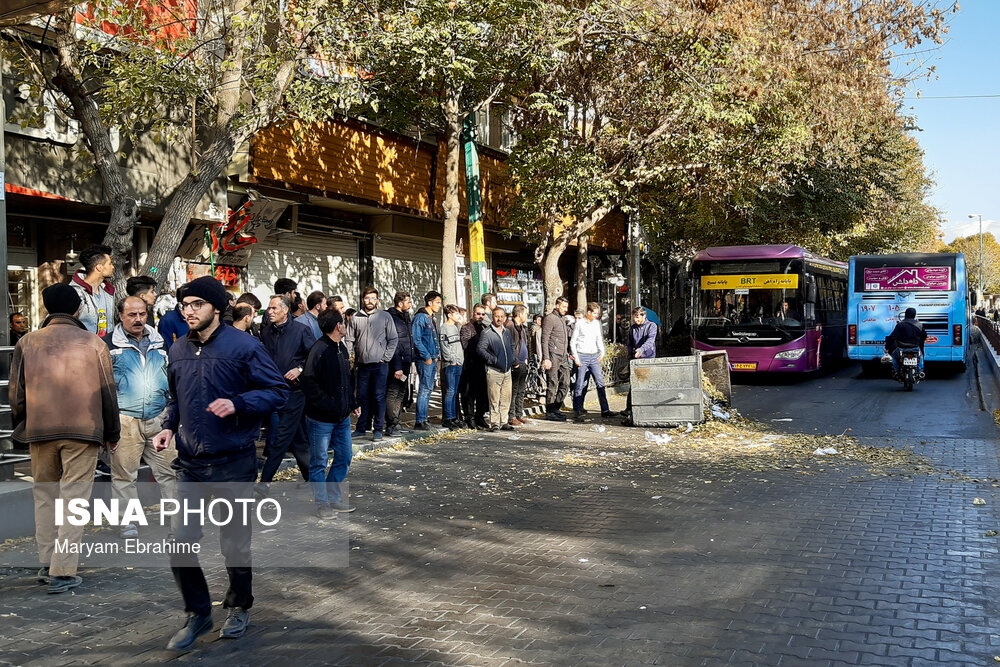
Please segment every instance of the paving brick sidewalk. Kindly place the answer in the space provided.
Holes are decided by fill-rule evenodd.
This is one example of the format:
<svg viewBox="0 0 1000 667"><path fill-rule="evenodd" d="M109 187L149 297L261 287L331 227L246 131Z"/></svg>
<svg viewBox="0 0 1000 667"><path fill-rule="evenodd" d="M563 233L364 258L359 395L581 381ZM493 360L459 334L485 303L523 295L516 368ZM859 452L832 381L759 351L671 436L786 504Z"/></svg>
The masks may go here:
<svg viewBox="0 0 1000 667"><path fill-rule="evenodd" d="M179 599L167 570L91 571L74 595L48 596L22 569L0 577L0 664L48 665L163 662L245 664L602 664L828 664L991 663L1000 650L996 601L997 539L986 534L1000 527L995 507L1000 501L991 480L1000 477L994 443L984 440L930 440L917 448L942 466L964 471L981 481L947 481L938 476L872 478L849 469L803 475L801 470L746 471L733 461L698 464L628 456L635 430L537 422L511 441L503 434L472 434L361 460L351 470L357 512L351 518L351 559L349 568L268 570L257 573L251 632L238 642L204 638L197 651L177 658L161 649L180 622ZM224 572L209 578L216 597L223 593ZM584 464L579 455L605 451L598 464ZM322 539L320 535L301 534L294 542ZM972 506L976 495L987 499L986 507Z"/></svg>

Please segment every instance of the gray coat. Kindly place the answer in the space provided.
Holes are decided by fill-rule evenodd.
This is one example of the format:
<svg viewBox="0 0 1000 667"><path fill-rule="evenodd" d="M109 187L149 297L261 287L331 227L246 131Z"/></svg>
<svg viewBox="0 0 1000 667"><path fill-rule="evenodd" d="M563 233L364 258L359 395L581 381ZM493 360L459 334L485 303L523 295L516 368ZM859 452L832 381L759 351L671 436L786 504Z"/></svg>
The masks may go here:
<svg viewBox="0 0 1000 667"><path fill-rule="evenodd" d="M398 333L392 317L387 311L375 309L371 314L359 311L353 315L347 328L346 345L355 363L367 364L376 363L387 363L393 358L398 341Z"/></svg>
<svg viewBox="0 0 1000 667"><path fill-rule="evenodd" d="M554 365L565 362L568 356L569 342L568 330L563 318L558 312L554 311L544 316L541 335L541 349L542 360L550 360Z"/></svg>

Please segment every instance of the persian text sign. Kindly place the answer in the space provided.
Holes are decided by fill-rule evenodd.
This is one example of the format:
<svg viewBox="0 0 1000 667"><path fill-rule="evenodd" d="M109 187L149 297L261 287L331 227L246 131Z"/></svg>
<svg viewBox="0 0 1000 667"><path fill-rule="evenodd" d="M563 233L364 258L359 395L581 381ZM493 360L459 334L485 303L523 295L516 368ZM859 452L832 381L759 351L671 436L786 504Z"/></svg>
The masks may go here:
<svg viewBox="0 0 1000 667"><path fill-rule="evenodd" d="M898 267L864 268L864 291L903 291L926 290L949 290L951 283L951 268L944 266L934 266L930 267Z"/></svg>
<svg viewBox="0 0 1000 667"><path fill-rule="evenodd" d="M798 287L800 277L796 274L759 274L755 275L710 275L701 277L701 290L728 289L794 289Z"/></svg>

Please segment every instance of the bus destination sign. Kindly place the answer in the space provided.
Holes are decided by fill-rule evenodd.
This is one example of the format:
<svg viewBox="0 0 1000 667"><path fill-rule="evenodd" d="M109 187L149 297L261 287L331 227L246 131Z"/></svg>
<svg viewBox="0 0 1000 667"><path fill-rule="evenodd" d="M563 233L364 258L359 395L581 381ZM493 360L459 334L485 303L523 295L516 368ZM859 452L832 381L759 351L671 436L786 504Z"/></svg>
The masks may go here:
<svg viewBox="0 0 1000 667"><path fill-rule="evenodd" d="M864 268L864 279L865 291L888 291L949 290L951 283L951 267L943 266L928 266L924 267L898 267Z"/></svg>
<svg viewBox="0 0 1000 667"><path fill-rule="evenodd" d="M755 289L794 289L798 287L800 277L796 274L757 274L753 275L701 275L701 290L734 289L740 290Z"/></svg>

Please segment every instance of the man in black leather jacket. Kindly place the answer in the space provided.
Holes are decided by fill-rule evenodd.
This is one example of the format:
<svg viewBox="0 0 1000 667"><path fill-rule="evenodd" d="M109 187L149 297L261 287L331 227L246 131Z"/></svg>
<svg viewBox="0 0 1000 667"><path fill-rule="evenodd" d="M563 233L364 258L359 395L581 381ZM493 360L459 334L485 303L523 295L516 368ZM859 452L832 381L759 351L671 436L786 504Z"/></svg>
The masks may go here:
<svg viewBox="0 0 1000 667"><path fill-rule="evenodd" d="M922 323L916 319L916 309L911 307L904 312L904 319L897 324L893 331L885 340L885 351L892 355L894 372L898 372L900 363L898 351L899 348L911 348L916 347L920 349L919 368L921 375L924 370L924 345L927 335Z"/></svg>

